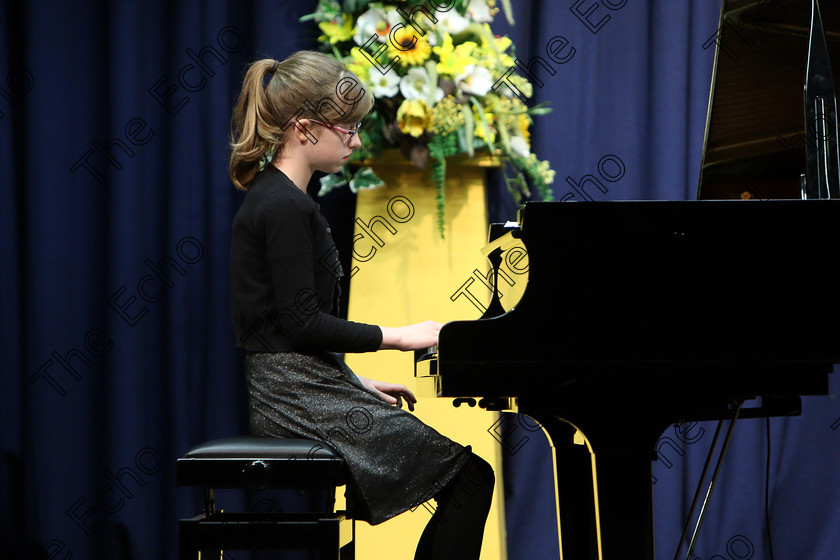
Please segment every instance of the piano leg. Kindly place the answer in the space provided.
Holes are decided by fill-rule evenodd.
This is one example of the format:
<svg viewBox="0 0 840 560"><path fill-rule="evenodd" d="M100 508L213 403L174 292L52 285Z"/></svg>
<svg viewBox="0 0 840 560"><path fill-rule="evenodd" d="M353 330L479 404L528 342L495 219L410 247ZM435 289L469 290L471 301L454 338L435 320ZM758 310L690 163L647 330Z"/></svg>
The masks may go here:
<svg viewBox="0 0 840 560"><path fill-rule="evenodd" d="M586 446L572 444L577 429L568 423L553 417L537 418L546 433L552 446L554 470L555 494L559 541L560 559L566 559L599 560L593 492L591 456Z"/></svg>
<svg viewBox="0 0 840 560"><path fill-rule="evenodd" d="M597 478L598 500L603 558L609 560L625 558L654 559L652 494L651 479L651 460L649 454L599 453L595 458Z"/></svg>
<svg viewBox="0 0 840 560"><path fill-rule="evenodd" d="M649 560L654 559L651 472L651 459L649 453L613 452L593 453L588 440L582 445L574 444L573 439L577 429L572 425L554 416L528 413L541 424L552 445L554 457L555 493L562 560L622 560L626 558Z"/></svg>

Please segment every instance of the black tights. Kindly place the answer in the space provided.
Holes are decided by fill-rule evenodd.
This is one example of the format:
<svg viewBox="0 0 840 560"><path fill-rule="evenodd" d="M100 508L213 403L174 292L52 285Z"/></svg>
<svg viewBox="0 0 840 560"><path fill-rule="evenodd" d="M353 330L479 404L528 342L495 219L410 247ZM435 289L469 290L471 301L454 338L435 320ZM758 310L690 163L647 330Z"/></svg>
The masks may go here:
<svg viewBox="0 0 840 560"><path fill-rule="evenodd" d="M436 510L423 532L416 549L415 560L478 560L480 553L486 519L490 508L495 479L492 467L485 461L473 453L470 459L449 484L441 490L435 498L437 502Z"/></svg>

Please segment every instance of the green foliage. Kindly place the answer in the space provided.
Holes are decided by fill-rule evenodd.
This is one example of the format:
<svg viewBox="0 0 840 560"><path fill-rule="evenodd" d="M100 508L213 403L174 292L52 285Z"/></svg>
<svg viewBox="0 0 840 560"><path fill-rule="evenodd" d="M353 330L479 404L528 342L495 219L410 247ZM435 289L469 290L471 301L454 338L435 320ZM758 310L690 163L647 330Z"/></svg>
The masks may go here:
<svg viewBox="0 0 840 560"><path fill-rule="evenodd" d="M366 189L377 188L383 186L384 182L377 176L371 167L363 167L357 171L349 182L349 187L352 192L356 194L359 190Z"/></svg>
<svg viewBox="0 0 840 560"><path fill-rule="evenodd" d="M443 240L445 233L445 192L446 170L446 158L459 153L458 140L456 134L446 134L444 135L437 135L429 142L430 159L430 178L436 190L437 196L437 222L440 235Z"/></svg>
<svg viewBox="0 0 840 560"><path fill-rule="evenodd" d="M320 197L324 196L334 189L349 183L350 176L345 168L342 168L341 172L336 174L327 174L320 178L320 189L318 195Z"/></svg>
<svg viewBox="0 0 840 560"><path fill-rule="evenodd" d="M528 186L529 181L533 184L541 200L548 201L553 201L553 193L551 189L555 173L550 167L548 162L538 160L534 154L530 154L527 158L517 154L508 153L508 162L512 170L509 173L506 166L504 176L508 191L518 204L524 204L525 200L533 196Z"/></svg>

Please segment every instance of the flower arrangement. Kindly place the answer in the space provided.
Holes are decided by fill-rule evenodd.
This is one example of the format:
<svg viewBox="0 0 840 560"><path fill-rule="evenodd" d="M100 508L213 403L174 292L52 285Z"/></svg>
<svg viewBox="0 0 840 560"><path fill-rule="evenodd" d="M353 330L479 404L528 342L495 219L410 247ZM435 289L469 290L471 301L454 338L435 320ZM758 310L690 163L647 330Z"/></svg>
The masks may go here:
<svg viewBox="0 0 840 560"><path fill-rule="evenodd" d="M533 116L547 113L551 110L540 105L529 108L520 98L533 96L533 87L527 80L509 69L515 68L512 41L506 36L494 36L489 25L499 10L495 0L416 0L412 2L382 2L362 0L319 0L316 11L301 20L315 20L323 34L319 39L322 49L344 62L362 81L375 98L374 108L362 124L362 146L351 157L355 171L344 169L340 175L328 175L321 179L321 195L347 183L354 192L360 189L381 186L382 182L364 161L377 158L385 148L396 147L420 169L429 167L431 179L437 190L439 227L443 235L444 187L447 158L458 154L474 155L477 150L485 150L502 161L507 189L519 205L531 196L530 182L543 200L550 200L554 172L547 161L540 161L530 150L530 127ZM500 0L511 23L509 0ZM507 82L493 86L505 75Z"/></svg>

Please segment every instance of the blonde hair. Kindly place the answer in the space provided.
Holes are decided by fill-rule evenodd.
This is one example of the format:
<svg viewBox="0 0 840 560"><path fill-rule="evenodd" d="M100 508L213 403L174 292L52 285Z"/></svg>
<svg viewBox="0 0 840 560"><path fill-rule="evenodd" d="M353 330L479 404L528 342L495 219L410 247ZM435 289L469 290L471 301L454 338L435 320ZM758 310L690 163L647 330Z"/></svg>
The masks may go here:
<svg viewBox="0 0 840 560"><path fill-rule="evenodd" d="M315 51L297 51L281 62L270 59L255 60L247 69L240 94L232 115L229 172L235 188L248 190L260 166L260 160L265 161L281 151L284 140L297 119L312 118L329 123L354 123L362 119L371 109L373 102L371 95L366 91L358 77L335 58ZM266 76L270 76L268 84L263 86Z"/></svg>

